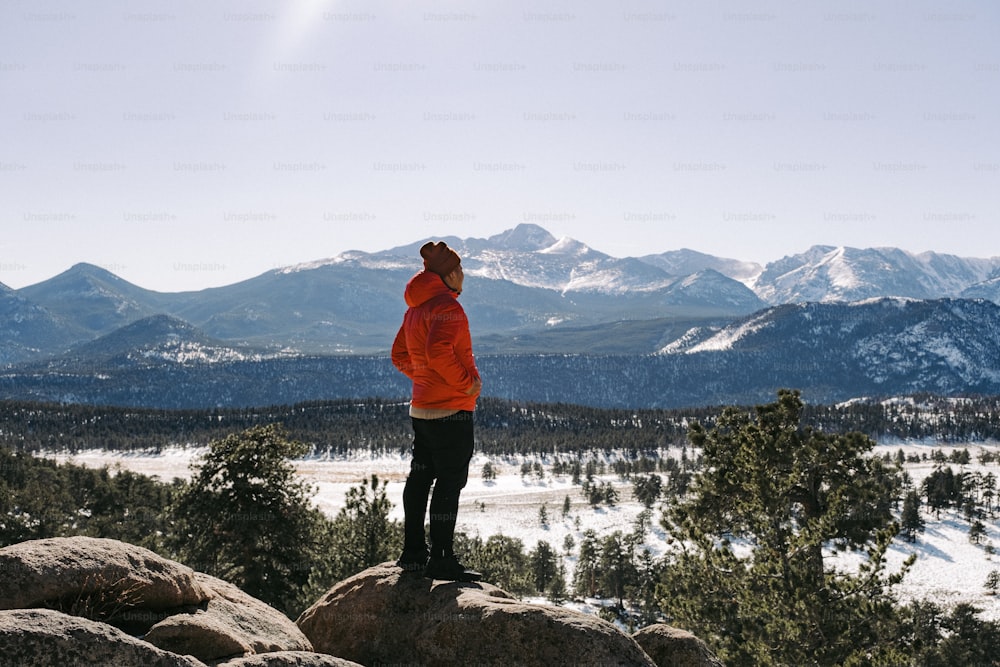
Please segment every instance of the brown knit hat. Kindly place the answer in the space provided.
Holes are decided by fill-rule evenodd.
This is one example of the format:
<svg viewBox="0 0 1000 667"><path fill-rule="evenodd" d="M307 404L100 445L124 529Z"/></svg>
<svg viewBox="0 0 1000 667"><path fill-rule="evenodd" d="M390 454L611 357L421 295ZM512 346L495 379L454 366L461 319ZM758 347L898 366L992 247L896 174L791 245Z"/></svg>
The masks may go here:
<svg viewBox="0 0 1000 667"><path fill-rule="evenodd" d="M420 253L424 261L424 265L425 269L444 277L448 275L460 265L461 260L459 256L453 249L449 248L445 242L428 242L421 247Z"/></svg>

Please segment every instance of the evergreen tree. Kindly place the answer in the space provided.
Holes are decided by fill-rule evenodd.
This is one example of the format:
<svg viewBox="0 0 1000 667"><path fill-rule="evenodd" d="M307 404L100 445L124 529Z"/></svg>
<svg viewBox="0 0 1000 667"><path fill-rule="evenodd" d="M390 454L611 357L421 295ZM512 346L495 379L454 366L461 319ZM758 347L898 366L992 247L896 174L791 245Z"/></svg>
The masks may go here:
<svg viewBox="0 0 1000 667"><path fill-rule="evenodd" d="M982 521L977 519L971 524L968 538L970 543L979 545L986 536L986 528Z"/></svg>
<svg viewBox="0 0 1000 667"><path fill-rule="evenodd" d="M906 540L912 543L916 540L916 534L924 532L925 524L920 511L920 497L916 490L910 490L905 496L902 510L900 534Z"/></svg>
<svg viewBox="0 0 1000 667"><path fill-rule="evenodd" d="M557 573L550 581L546 592L546 596L550 604L559 605L566 601L567 595L565 572L565 568L561 561L559 563Z"/></svg>
<svg viewBox="0 0 1000 667"><path fill-rule="evenodd" d="M579 549L577 562L574 574L573 587L576 595L582 597L592 597L598 592L599 561L599 551L596 533L591 528L583 533Z"/></svg>
<svg viewBox="0 0 1000 667"><path fill-rule="evenodd" d="M483 579L515 595L524 595L532 593L535 589L532 579L528 556L525 552L523 542L519 539L498 534L490 536L484 544L477 538L465 546L463 550L467 552L469 565L482 573ZM459 546L456 538L456 547Z"/></svg>
<svg viewBox="0 0 1000 667"><path fill-rule="evenodd" d="M875 443L858 432L838 436L799 426L803 407L798 392L780 391L776 403L757 407L752 414L729 408L710 431L695 423L690 432L691 443L703 453L704 466L693 481L691 497L669 509L664 525L677 539L678 549L669 555L660 592L665 612L711 644L726 664L846 664L865 659L892 660L896 649L883 643L879 634L892 619L895 607L888 591L899 582L912 560L897 574L885 575L885 553L898 529L891 522L890 505L895 490L880 461L867 456ZM823 548L866 548L869 557L855 573L825 567ZM740 537L751 551L735 551L726 536Z"/></svg>
<svg viewBox="0 0 1000 667"><path fill-rule="evenodd" d="M646 476L637 476L633 482L633 493L636 499L647 508L652 508L659 498L662 492L662 478L657 474L651 474Z"/></svg>
<svg viewBox="0 0 1000 667"><path fill-rule="evenodd" d="M1000 587L1000 571L995 569L990 571L986 579L984 586L991 595L995 595Z"/></svg>
<svg viewBox="0 0 1000 667"><path fill-rule="evenodd" d="M628 593L628 597L636 608L635 624L639 628L662 621L662 617L657 600L656 591L662 568L659 562L648 549L643 548L639 554L636 563L636 580Z"/></svg>
<svg viewBox="0 0 1000 667"><path fill-rule="evenodd" d="M349 488L345 496L345 504L329 526L328 536L329 550L324 559L329 569L328 580L323 588L372 566L395 558L402 549L402 529L398 522L388 519L393 506L386 494L387 482L381 482L374 473L369 479L362 480L361 485Z"/></svg>
<svg viewBox="0 0 1000 667"><path fill-rule="evenodd" d="M603 596L618 599L618 608L623 609L626 592L637 584L638 574L633 558L634 554L631 541L624 536L621 531L616 531L605 536L600 545L599 560L599 588Z"/></svg>
<svg viewBox="0 0 1000 667"><path fill-rule="evenodd" d="M911 609L916 608L919 615L915 620L911 610L907 629L913 628L912 634L908 638L912 653L912 663L924 667L940 667L992 665L997 664L1000 641L1000 623L978 619L979 609L967 603L959 603L946 614L934 603L926 602L912 605Z"/></svg>
<svg viewBox="0 0 1000 667"><path fill-rule="evenodd" d="M180 492L172 511L180 527L174 543L180 560L196 569L232 582L250 594L287 613L291 612L299 602L299 594L307 582L327 520L310 502L311 489L297 478L289 459L301 456L308 450L304 444L290 440L283 429L276 425L255 427L213 442L201 460L193 465L193 478Z"/></svg>
<svg viewBox="0 0 1000 667"><path fill-rule="evenodd" d="M600 497L609 507L613 507L618 500L618 492L610 482L602 482L600 488Z"/></svg>
<svg viewBox="0 0 1000 667"><path fill-rule="evenodd" d="M539 541L536 546L528 555L533 583L536 591L543 594L547 592L550 584L558 573L558 565L556 552L547 541Z"/></svg>

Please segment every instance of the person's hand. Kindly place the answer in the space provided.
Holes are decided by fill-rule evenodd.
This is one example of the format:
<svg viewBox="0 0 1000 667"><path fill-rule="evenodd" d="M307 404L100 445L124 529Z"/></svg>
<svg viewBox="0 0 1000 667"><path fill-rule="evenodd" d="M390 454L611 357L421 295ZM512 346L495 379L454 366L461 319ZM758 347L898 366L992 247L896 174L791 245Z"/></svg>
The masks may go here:
<svg viewBox="0 0 1000 667"><path fill-rule="evenodd" d="M477 395L481 392L482 384L481 380L479 378L475 378L473 384L465 393L468 395Z"/></svg>

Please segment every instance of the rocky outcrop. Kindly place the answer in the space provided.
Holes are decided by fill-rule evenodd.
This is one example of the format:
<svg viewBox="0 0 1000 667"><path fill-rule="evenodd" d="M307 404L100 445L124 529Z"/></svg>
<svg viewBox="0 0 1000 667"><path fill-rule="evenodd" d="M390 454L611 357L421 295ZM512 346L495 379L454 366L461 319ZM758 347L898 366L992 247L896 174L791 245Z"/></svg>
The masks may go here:
<svg viewBox="0 0 1000 667"><path fill-rule="evenodd" d="M114 665L118 667L204 667L203 663L190 657L167 652L109 625L47 609L0 610L0 664L4 667L19 667L31 665Z"/></svg>
<svg viewBox="0 0 1000 667"><path fill-rule="evenodd" d="M140 607L152 613L189 605L198 605L208 600L208 594L198 583L191 568L163 558L146 549L114 540L85 537L70 537L27 541L0 549L0 609L16 609L46 606L91 608L95 611L112 613Z"/></svg>
<svg viewBox="0 0 1000 667"><path fill-rule="evenodd" d="M2 642L33 658L9 663L20 665L36 664L197 665L268 652L312 652L312 645L290 618L226 582L200 573L134 545L106 539L72 537L29 541L0 549L0 607L5 615ZM107 643L119 658L94 661L89 652ZM318 656L319 662L305 663L293 654L285 664L330 664ZM81 651L79 659L56 659L75 650ZM4 667L7 653L0 649L0 667Z"/></svg>
<svg viewBox="0 0 1000 667"><path fill-rule="evenodd" d="M491 584L434 581L406 574L390 563L379 565L337 584L293 623L288 617L225 581L200 573L141 548L111 540L75 537L31 541L0 549L0 666L105 664L127 667L344 667L380 664L442 665L610 665L719 667L719 663L695 636L664 626L652 626L630 637L600 618L555 606L523 603Z"/></svg>
<svg viewBox="0 0 1000 667"><path fill-rule="evenodd" d="M220 664L218 667L362 667L357 663L322 653L300 652L279 652L248 656Z"/></svg>
<svg viewBox="0 0 1000 667"><path fill-rule="evenodd" d="M236 655L256 654L280 651L312 651L311 643L288 617L229 583L198 572L195 580L210 595L206 604L188 613L175 614L152 626L144 639L156 646L176 653L189 654L207 662Z"/></svg>
<svg viewBox="0 0 1000 667"><path fill-rule="evenodd" d="M723 667L723 663L715 656L704 642L689 632L663 624L655 624L642 629L631 635L659 667Z"/></svg>
<svg viewBox="0 0 1000 667"><path fill-rule="evenodd" d="M297 623L318 651L333 654L364 664L395 663L439 665L474 664L484 666L536 665L540 666L589 664L651 666L655 665L634 640L597 617L554 606L523 603L488 583L462 583L435 581L401 573L400 569L387 563L369 569L334 586L330 591L299 617Z"/></svg>

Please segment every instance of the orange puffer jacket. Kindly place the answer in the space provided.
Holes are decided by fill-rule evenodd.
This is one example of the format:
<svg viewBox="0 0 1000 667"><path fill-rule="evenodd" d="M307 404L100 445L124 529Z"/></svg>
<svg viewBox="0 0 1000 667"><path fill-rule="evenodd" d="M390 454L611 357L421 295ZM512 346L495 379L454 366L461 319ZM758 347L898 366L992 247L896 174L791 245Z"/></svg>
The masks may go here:
<svg viewBox="0 0 1000 667"><path fill-rule="evenodd" d="M408 283L405 290L405 300L409 307L392 346L391 358L394 366L412 380L412 407L434 409L474 410L477 394L466 394L480 376L474 359L467 317L454 292L446 285L441 277L429 271L420 271Z"/></svg>

